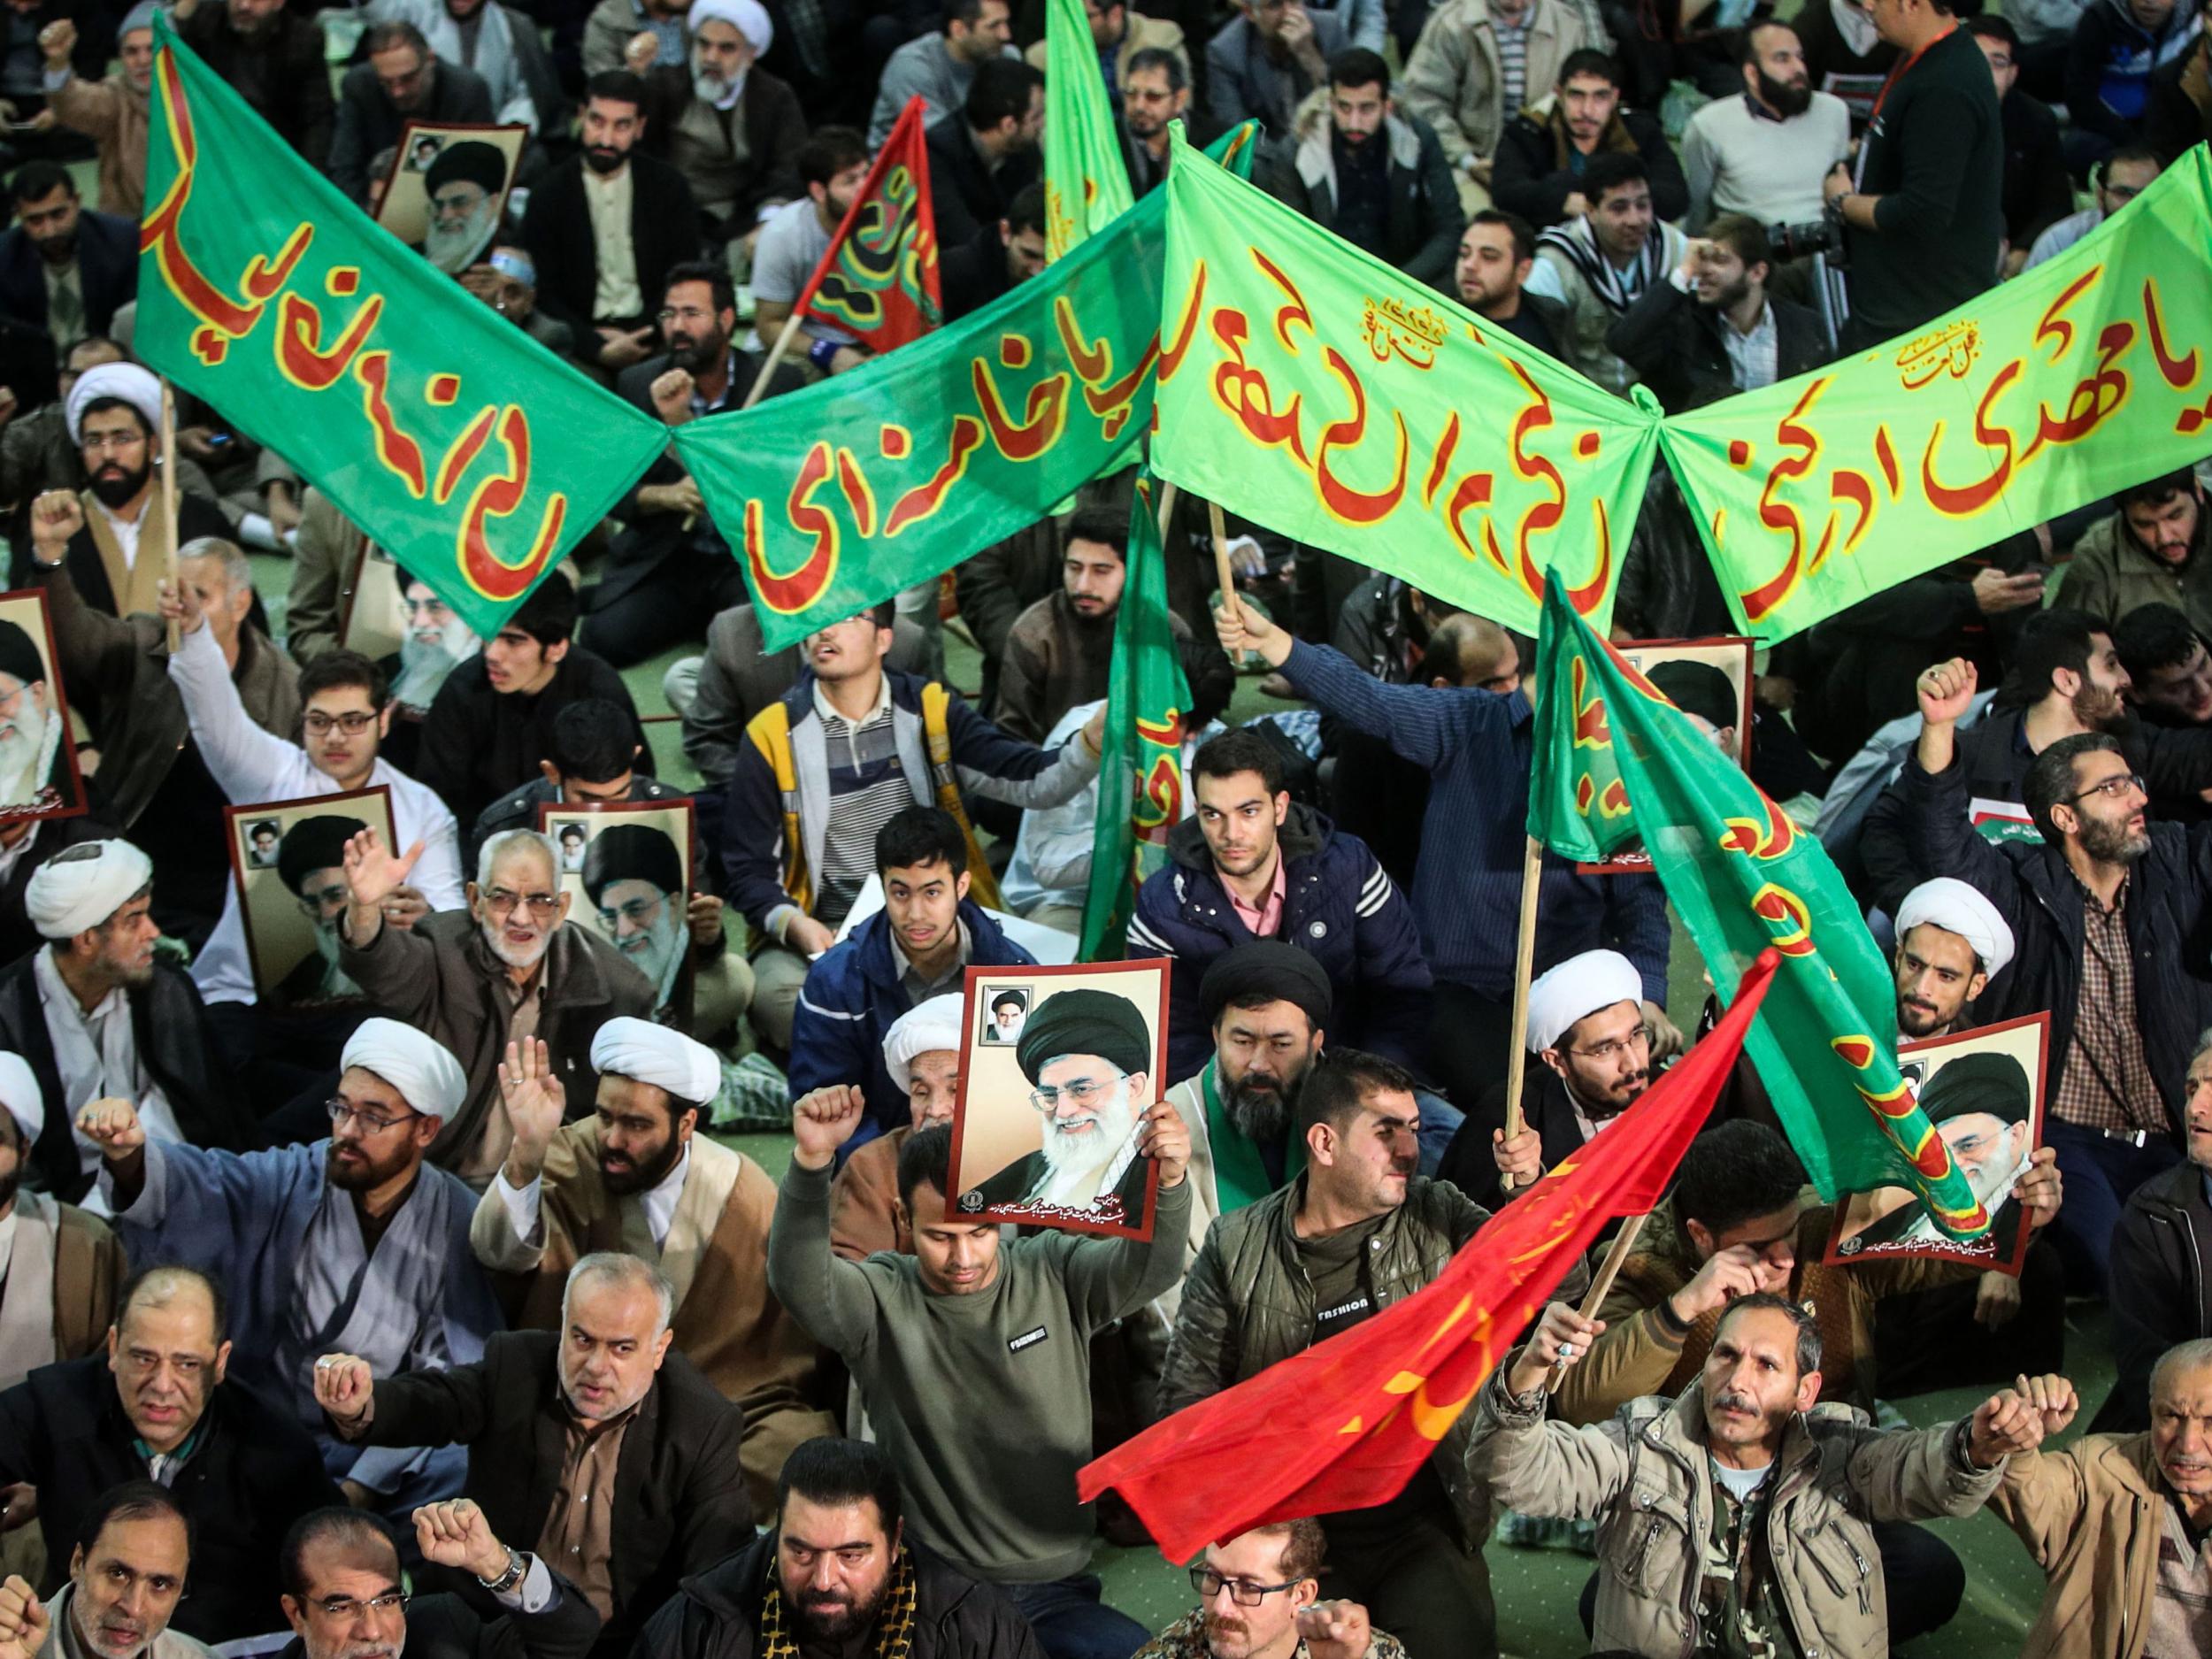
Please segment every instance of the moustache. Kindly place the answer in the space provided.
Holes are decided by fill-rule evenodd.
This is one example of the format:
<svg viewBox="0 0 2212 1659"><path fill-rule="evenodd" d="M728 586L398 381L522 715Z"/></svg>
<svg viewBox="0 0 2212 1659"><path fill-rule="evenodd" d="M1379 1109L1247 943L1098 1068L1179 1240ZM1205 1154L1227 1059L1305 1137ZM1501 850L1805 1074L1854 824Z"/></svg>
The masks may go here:
<svg viewBox="0 0 2212 1659"><path fill-rule="evenodd" d="M1724 1390L1716 1397L1716 1405L1723 1409L1756 1413L1756 1402L1739 1390Z"/></svg>

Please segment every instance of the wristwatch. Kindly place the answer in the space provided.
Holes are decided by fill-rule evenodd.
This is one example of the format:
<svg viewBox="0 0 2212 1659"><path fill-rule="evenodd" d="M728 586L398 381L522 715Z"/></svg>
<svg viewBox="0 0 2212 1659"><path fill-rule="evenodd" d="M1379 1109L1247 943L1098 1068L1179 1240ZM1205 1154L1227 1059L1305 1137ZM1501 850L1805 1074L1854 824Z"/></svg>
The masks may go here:
<svg viewBox="0 0 2212 1659"><path fill-rule="evenodd" d="M507 1568L495 1578L488 1579L479 1577L478 1583L494 1595L503 1595L514 1590L526 1574L527 1562L524 1555L511 1547L507 1548Z"/></svg>

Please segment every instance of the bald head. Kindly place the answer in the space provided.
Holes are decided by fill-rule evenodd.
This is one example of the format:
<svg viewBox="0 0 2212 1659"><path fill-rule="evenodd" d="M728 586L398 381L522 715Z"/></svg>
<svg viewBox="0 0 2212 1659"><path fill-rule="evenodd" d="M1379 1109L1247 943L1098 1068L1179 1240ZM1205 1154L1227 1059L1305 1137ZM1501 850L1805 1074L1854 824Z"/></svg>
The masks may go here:
<svg viewBox="0 0 2212 1659"><path fill-rule="evenodd" d="M134 1276L126 1285L117 1317L117 1327L127 1330L136 1317L151 1311L194 1322L213 1345L224 1341L227 1312L221 1294L206 1276L189 1267L169 1265L149 1268Z"/></svg>
<svg viewBox="0 0 2212 1659"><path fill-rule="evenodd" d="M1463 611L1443 618L1432 632L1425 657L1418 671L1420 681L1432 686L1483 689L1506 695L1518 687L1520 673L1518 646L1495 621Z"/></svg>
<svg viewBox="0 0 2212 1659"><path fill-rule="evenodd" d="M189 1437L205 1411L211 1392L223 1378L231 1346L224 1338L225 1308L219 1293L210 1280L188 1267L156 1267L141 1272L125 1286L117 1321L108 1335L109 1363L123 1409L142 1439L156 1452L172 1451Z"/></svg>

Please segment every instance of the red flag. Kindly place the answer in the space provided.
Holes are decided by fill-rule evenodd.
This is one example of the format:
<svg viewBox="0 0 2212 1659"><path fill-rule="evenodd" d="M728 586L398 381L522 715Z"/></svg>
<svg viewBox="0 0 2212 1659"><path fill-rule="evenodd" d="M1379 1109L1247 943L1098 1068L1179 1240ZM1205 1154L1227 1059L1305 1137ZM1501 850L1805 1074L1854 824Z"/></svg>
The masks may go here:
<svg viewBox="0 0 2212 1659"><path fill-rule="evenodd" d="M939 326L942 319L937 242L931 201L924 124L926 107L918 96L908 100L793 312L851 333L879 356Z"/></svg>
<svg viewBox="0 0 2212 1659"><path fill-rule="evenodd" d="M1734 1064L1748 1024L1780 959L1768 949L1744 978L1736 1000L1717 1028L1631 1107L1486 1225L1432 1284L1377 1317L1166 1419L1079 1471L1079 1493L1087 1502L1112 1486L1135 1509L1170 1561L1187 1561L1205 1547L1269 1522L1373 1506L1395 1497L1470 1403L1494 1365L1608 1221L1654 1209Z"/></svg>

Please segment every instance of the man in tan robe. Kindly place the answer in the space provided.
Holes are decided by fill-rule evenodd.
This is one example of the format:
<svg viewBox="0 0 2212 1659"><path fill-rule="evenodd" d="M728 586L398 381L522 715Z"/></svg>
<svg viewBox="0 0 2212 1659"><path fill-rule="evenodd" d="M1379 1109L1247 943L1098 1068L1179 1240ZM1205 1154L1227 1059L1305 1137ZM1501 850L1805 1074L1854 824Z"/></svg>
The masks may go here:
<svg viewBox="0 0 2212 1659"><path fill-rule="evenodd" d="M767 1290L764 1253L777 1193L766 1173L743 1156L695 1133L702 1107L720 1087L719 1063L703 1045L645 1020L622 1016L600 1026L589 1056L598 1079L595 1115L562 1127L565 1098L543 1042L509 1045L498 1081L514 1137L505 1162L479 1203L470 1234L476 1257L496 1276L510 1317L518 1326L557 1329L565 1275L582 1255L622 1251L657 1263L675 1291L674 1345L723 1394L742 1407L747 1420L741 1457L757 1513L772 1511L776 1476L792 1447L839 1427L822 1401L818 1348Z"/></svg>

